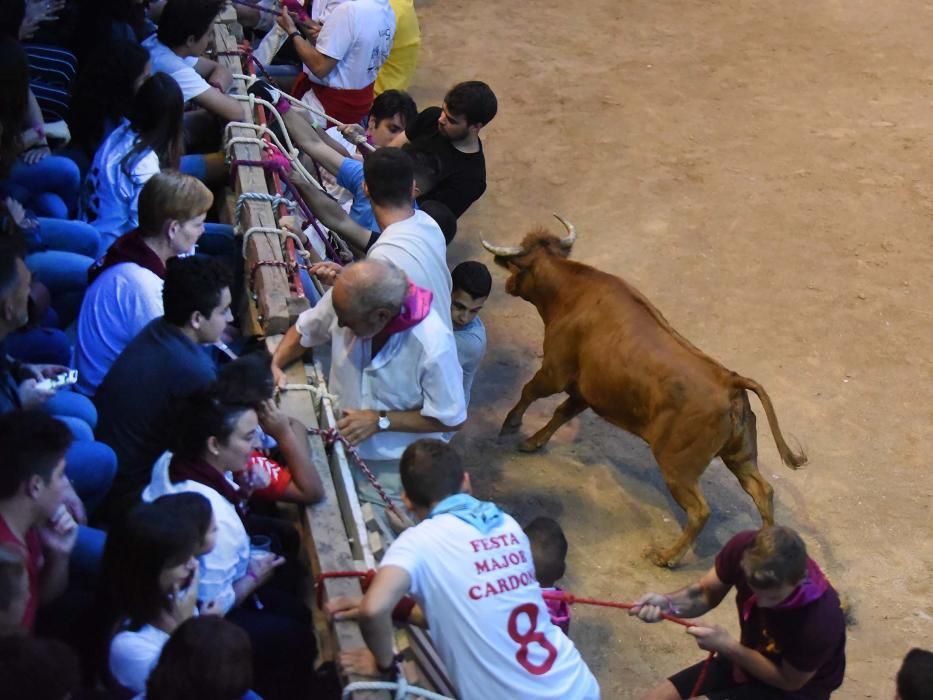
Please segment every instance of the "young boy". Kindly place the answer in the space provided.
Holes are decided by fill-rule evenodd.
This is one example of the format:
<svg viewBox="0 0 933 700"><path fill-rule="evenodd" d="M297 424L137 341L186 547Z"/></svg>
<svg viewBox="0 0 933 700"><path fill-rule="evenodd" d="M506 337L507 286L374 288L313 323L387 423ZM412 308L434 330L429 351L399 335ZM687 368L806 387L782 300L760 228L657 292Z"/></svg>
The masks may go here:
<svg viewBox="0 0 933 700"><path fill-rule="evenodd" d="M451 315L458 356L463 372L464 395L467 406L469 406L471 389L477 370L486 350L486 333L484 325L478 315L490 294L492 280L488 267L477 261L465 261L454 268L452 275Z"/></svg>
<svg viewBox="0 0 933 700"><path fill-rule="evenodd" d="M529 540L537 580L543 592L562 590L554 584L564 576L568 546L566 538L558 522L554 519L542 516L535 519L523 529ZM569 635L570 609L566 601L545 599L552 623Z"/></svg>

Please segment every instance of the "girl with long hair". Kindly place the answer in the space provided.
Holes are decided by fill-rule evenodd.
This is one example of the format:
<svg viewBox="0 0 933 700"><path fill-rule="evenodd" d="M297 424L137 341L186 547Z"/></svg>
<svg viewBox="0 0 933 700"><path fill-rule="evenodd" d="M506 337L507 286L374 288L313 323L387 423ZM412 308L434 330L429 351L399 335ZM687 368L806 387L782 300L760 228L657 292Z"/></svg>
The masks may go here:
<svg viewBox="0 0 933 700"><path fill-rule="evenodd" d="M180 164L183 146L182 117L184 103L177 83L168 74L156 73L143 83L134 97L128 118L110 134L98 149L86 178L82 196L82 218L96 228L100 234L103 252L120 236L138 227L138 197L145 183L162 169L170 168L177 169Z"/></svg>

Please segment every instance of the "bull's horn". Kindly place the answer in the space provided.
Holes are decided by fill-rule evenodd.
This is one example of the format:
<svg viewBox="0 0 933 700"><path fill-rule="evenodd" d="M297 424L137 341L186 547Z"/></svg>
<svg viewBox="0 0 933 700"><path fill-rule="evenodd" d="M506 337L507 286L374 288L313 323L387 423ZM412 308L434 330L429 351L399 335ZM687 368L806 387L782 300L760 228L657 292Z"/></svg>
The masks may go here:
<svg viewBox="0 0 933 700"><path fill-rule="evenodd" d="M524 249L520 246L514 246L510 247L493 245L484 239L480 241L485 248L494 255L500 257L510 257L524 254Z"/></svg>
<svg viewBox="0 0 933 700"><path fill-rule="evenodd" d="M561 239L561 248L571 248L575 242L576 236L575 227L570 223L566 221L558 214L554 213L554 217L564 226L568 233L568 234L565 238Z"/></svg>

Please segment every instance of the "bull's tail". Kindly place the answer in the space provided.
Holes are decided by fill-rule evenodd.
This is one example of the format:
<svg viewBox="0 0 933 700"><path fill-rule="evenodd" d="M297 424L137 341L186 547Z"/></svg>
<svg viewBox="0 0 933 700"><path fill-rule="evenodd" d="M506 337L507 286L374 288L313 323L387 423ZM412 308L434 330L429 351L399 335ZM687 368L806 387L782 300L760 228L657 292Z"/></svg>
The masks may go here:
<svg viewBox="0 0 933 700"><path fill-rule="evenodd" d="M769 396L763 387L754 380L735 374L736 385L744 389L753 391L758 397L765 410L769 425L782 461L790 468L796 469L807 463L807 456L802 449L797 453L792 452L785 440L779 426L778 420Z"/></svg>

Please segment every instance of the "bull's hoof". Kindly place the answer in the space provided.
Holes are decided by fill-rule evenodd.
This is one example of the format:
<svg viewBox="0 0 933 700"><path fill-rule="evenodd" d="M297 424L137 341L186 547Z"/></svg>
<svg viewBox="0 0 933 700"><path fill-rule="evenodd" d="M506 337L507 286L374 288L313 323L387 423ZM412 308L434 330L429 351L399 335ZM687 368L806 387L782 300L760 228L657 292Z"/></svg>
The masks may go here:
<svg viewBox="0 0 933 700"><path fill-rule="evenodd" d="M518 444L517 448L520 452L527 453L532 453L540 450L543 445L537 443L530 440L525 440Z"/></svg>
<svg viewBox="0 0 933 700"><path fill-rule="evenodd" d="M670 552L653 546L650 546L645 549L644 555L650 562L659 567L672 569L676 567L678 560L674 558Z"/></svg>

